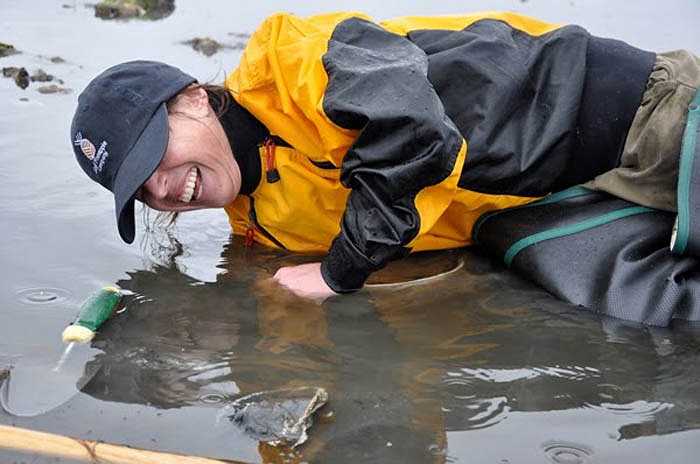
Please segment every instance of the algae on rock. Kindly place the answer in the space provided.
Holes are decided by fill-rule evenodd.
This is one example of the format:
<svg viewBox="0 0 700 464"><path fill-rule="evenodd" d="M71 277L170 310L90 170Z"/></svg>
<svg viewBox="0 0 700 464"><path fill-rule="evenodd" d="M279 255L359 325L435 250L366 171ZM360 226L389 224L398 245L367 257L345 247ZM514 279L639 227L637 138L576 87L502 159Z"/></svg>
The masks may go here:
<svg viewBox="0 0 700 464"><path fill-rule="evenodd" d="M95 10L95 16L104 19L128 19L135 18L155 20L164 18L172 14L175 8L175 0L103 0L94 6Z"/></svg>

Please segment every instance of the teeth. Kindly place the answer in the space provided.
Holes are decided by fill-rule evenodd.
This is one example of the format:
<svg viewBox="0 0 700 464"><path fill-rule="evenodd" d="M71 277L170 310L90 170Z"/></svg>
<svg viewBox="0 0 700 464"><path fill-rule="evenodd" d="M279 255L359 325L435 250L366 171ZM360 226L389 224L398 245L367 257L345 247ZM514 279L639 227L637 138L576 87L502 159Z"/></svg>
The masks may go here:
<svg viewBox="0 0 700 464"><path fill-rule="evenodd" d="M192 167L188 173L186 181L184 190L179 199L181 202L188 203L190 202L193 196L196 183L197 175L197 167Z"/></svg>

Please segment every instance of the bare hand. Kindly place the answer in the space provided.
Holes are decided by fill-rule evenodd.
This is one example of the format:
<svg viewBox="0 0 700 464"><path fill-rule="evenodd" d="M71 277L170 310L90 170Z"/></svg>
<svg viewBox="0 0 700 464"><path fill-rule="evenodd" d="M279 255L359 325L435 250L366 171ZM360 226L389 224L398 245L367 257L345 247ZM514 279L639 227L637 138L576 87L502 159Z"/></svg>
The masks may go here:
<svg viewBox="0 0 700 464"><path fill-rule="evenodd" d="M280 268L273 277L274 281L286 288L298 296L322 301L331 296L336 294L325 282L321 273L321 263L310 263L300 265Z"/></svg>

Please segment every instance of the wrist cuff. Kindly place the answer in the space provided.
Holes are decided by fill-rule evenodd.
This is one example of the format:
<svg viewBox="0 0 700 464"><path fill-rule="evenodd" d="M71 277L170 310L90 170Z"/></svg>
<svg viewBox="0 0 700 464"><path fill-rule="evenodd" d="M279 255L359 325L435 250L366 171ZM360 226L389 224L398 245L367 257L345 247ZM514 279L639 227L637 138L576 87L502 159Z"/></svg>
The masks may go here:
<svg viewBox="0 0 700 464"><path fill-rule="evenodd" d="M321 263L321 274L326 283L331 289L337 293L347 293L359 290L372 272L374 267L370 261L346 239L341 235L334 239L329 253Z"/></svg>

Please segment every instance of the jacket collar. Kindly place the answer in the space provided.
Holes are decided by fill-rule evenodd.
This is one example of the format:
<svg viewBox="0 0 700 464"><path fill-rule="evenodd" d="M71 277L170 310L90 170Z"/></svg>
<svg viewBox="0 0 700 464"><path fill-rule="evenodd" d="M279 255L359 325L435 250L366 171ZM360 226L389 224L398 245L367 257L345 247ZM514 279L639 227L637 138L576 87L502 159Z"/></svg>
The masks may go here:
<svg viewBox="0 0 700 464"><path fill-rule="evenodd" d="M259 153L259 147L269 135L268 129L231 97L229 109L219 118L225 132L235 158L240 168L242 180L240 194L249 195L257 188L261 178L261 165Z"/></svg>

